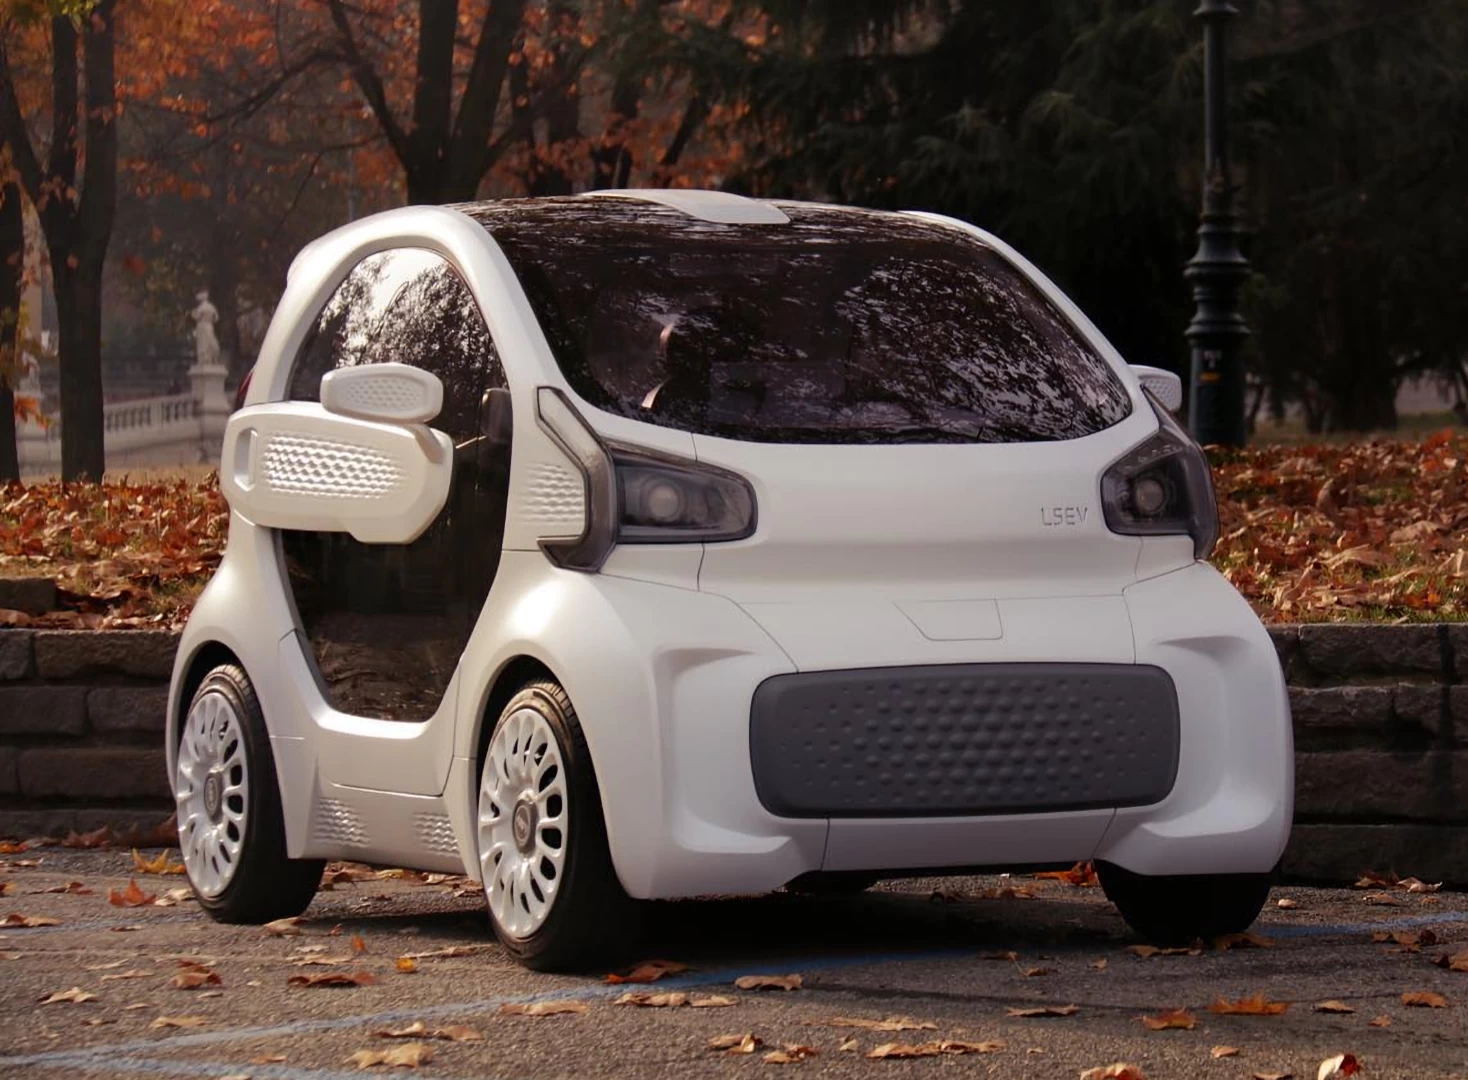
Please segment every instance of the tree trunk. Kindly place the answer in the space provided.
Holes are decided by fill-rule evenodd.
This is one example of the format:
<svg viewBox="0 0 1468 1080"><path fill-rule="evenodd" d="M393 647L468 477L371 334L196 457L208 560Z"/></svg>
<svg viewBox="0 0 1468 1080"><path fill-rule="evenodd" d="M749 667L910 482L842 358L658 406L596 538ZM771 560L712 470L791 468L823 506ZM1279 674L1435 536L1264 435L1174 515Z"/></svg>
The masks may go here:
<svg viewBox="0 0 1468 1080"><path fill-rule="evenodd" d="M64 260L58 265L53 251L53 265L58 321L59 382L62 430L62 477L63 481L101 480L105 469L101 356L101 265L83 264L74 269L65 268Z"/></svg>
<svg viewBox="0 0 1468 1080"><path fill-rule="evenodd" d="M0 484L19 479L18 448L16 434L13 382L20 379L19 331L20 307L22 292L21 278L24 264L24 221L19 187L12 183L0 186Z"/></svg>

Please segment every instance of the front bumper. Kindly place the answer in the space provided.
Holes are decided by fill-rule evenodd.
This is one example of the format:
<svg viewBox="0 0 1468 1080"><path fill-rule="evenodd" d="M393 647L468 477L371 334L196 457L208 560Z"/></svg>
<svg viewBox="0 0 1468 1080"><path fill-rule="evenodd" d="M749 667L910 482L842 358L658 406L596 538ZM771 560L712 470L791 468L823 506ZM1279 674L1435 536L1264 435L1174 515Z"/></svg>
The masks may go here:
<svg viewBox="0 0 1468 1080"><path fill-rule="evenodd" d="M567 586L582 595L567 605L568 623L553 618L527 647L562 677L586 729L601 788L613 858L624 886L635 897L662 897L765 891L812 870L912 871L926 868L1056 863L1098 858L1147 874L1268 871L1282 854L1292 813L1293 765L1288 703L1273 644L1248 606L1216 572L1201 563L1129 587L1122 597L999 601L1005 631L1002 640L965 643L966 656L952 655L959 642L945 642L938 662L1120 664L1160 669L1177 689L1176 779L1164 788L1129 777L1133 792L1150 786L1149 803L1117 809L1117 803L1043 813L1016 802L1004 813L969 814L964 807L916 805L910 816L793 816L790 805L775 814L760 797L751 745L751 706L762 683L797 671L789 646L755 614L722 597L626 580L578 578ZM824 670L861 667L871 659L860 655L851 662L818 664Z"/></svg>

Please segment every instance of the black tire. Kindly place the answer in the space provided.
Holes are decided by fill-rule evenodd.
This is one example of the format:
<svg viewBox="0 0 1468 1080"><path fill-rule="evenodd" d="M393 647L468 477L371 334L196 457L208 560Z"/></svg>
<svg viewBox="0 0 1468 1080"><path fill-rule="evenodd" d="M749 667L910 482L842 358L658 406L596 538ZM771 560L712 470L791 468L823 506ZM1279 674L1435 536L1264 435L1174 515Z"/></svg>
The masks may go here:
<svg viewBox="0 0 1468 1080"><path fill-rule="evenodd" d="M787 883L784 887L787 892L813 896L837 896L854 895L865 891L882 879L878 874L859 871L839 872L814 872L803 874Z"/></svg>
<svg viewBox="0 0 1468 1080"><path fill-rule="evenodd" d="M513 714L528 707L542 714L554 734L568 776L566 850L561 885L545 922L527 937L516 938L504 933L491 912L490 922L504 949L525 967L539 971L574 971L614 963L629 955L639 935L643 905L628 896L618 880L610 855L598 784L586 740L574 708L562 686L548 679L527 683L504 707L485 743L486 750L494 733ZM480 791L488 758L485 751L480 760ZM488 890L490 872L482 873Z"/></svg>
<svg viewBox="0 0 1468 1080"><path fill-rule="evenodd" d="M189 712L205 694L217 693L227 698L239 720L250 783L239 861L227 886L216 897L206 897L195 887L199 905L219 922L257 924L300 914L308 907L319 886L325 864L323 860L301 860L288 858L277 776L264 716L248 676L235 663L214 667L202 681L189 704ZM180 724L180 741L185 730Z"/></svg>
<svg viewBox="0 0 1468 1080"><path fill-rule="evenodd" d="M1268 898L1273 880L1272 873L1159 876L1140 875L1103 861L1095 866L1102 888L1129 926L1148 942L1164 946L1181 946L1247 930L1255 921Z"/></svg>

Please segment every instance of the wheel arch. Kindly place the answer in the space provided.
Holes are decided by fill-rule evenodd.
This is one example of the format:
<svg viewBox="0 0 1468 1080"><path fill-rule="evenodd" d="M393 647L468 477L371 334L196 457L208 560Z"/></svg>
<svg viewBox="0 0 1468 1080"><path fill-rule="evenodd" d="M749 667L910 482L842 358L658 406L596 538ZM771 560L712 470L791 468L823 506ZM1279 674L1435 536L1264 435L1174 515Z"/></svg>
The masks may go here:
<svg viewBox="0 0 1468 1080"><path fill-rule="evenodd" d="M565 689L565 684L545 661L537 657L523 653L507 658L491 682L482 706L476 713L476 729L473 734L474 761L474 782L477 786L484 755L499 715L518 691L530 682L542 679L553 681Z"/></svg>
<svg viewBox="0 0 1468 1080"><path fill-rule="evenodd" d="M234 650L220 641L211 639L201 642L179 669L180 673L173 681L177 696L171 700L167 718L166 741L170 773L174 767L180 730L192 698L210 670L223 664L233 664L245 670L244 665Z"/></svg>

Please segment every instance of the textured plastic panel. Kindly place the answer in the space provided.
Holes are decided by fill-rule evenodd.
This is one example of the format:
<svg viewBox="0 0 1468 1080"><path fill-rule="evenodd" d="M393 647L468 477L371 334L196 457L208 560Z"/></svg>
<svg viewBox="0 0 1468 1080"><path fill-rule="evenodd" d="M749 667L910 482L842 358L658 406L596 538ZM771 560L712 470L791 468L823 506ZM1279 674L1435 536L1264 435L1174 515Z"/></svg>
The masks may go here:
<svg viewBox="0 0 1468 1080"><path fill-rule="evenodd" d="M519 518L547 530L559 530L565 535L577 535L584 529L586 496L584 480L569 468L551 462L537 462L527 467L527 483L517 509Z"/></svg>
<svg viewBox="0 0 1468 1080"><path fill-rule="evenodd" d="M385 363L361 367L340 369L327 373L321 380L320 402L329 412L371 420L400 423L425 423L438 415L442 406L443 391L441 381L431 373L405 364Z"/></svg>
<svg viewBox="0 0 1468 1080"><path fill-rule="evenodd" d="M324 498L381 498L389 494L402 480L404 470L393 456L371 447L340 439L326 439L296 434L275 433L264 436L258 464L259 480L275 492Z"/></svg>
<svg viewBox="0 0 1468 1080"><path fill-rule="evenodd" d="M222 460L231 466L221 470L221 488L232 509L258 526L347 533L366 543L409 543L423 533L445 504L452 475L454 446L448 435L420 425L376 422L332 413L318 403L288 402L247 407L232 414L226 426Z"/></svg>
<svg viewBox="0 0 1468 1080"><path fill-rule="evenodd" d="M770 812L787 817L934 816L1037 812L1158 803L1171 791L1178 767L1179 718L1175 685L1164 670L1152 666L1034 663L953 665L798 673L769 678L756 689L751 709L751 757L758 797Z"/></svg>

